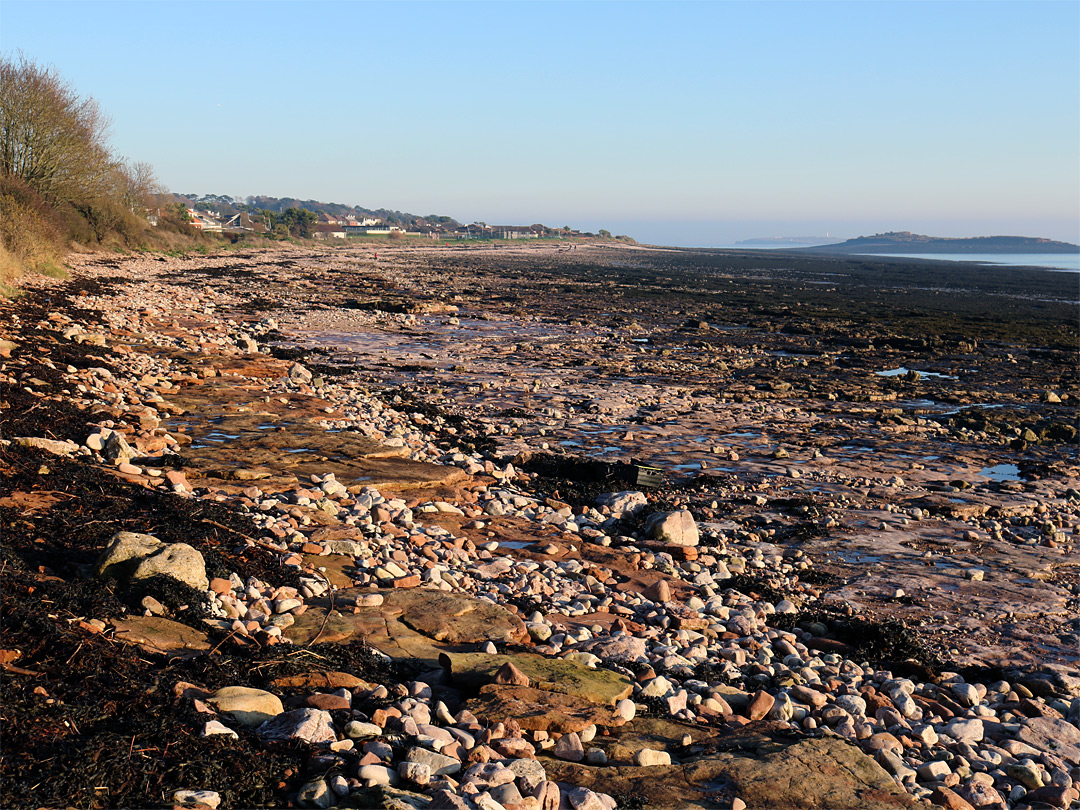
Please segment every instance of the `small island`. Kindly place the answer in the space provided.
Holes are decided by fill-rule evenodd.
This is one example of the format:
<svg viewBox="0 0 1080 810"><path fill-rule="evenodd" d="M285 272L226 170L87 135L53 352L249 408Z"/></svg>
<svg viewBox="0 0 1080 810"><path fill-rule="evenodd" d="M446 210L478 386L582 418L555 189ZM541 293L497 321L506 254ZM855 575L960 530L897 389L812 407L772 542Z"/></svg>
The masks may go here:
<svg viewBox="0 0 1080 810"><path fill-rule="evenodd" d="M1042 238L1011 236L996 236L957 238L935 237L903 231L885 233L854 238L840 243L800 248L802 250L833 254L883 254L896 253L917 254L962 253L984 254L989 253L1012 254L1074 254L1080 252L1079 245Z"/></svg>

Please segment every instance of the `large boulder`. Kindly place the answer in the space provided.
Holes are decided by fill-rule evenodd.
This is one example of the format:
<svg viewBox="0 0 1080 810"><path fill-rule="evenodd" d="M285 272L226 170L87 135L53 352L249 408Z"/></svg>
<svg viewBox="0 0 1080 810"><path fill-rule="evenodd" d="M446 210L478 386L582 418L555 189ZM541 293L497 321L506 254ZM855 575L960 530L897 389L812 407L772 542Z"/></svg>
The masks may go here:
<svg viewBox="0 0 1080 810"><path fill-rule="evenodd" d="M101 453L105 460L111 463L120 464L129 462L136 454L127 442L124 436L118 432L111 430L107 432L102 431L105 435Z"/></svg>
<svg viewBox="0 0 1080 810"><path fill-rule="evenodd" d="M669 512L654 513L647 518L645 525L645 531L650 538L672 545L683 546L697 546L699 542L699 533L697 525L691 513L686 509Z"/></svg>
<svg viewBox="0 0 1080 810"><path fill-rule="evenodd" d="M136 568L132 576L132 580L147 579L160 575L168 576L198 590L206 590L209 584L202 555L193 547L185 543L175 543L166 545L155 553L143 559Z"/></svg>
<svg viewBox="0 0 1080 810"><path fill-rule="evenodd" d="M302 708L279 714L258 727L256 733L264 743L301 741L312 745L335 742L337 737L333 727L332 718L329 712L311 708Z"/></svg>
<svg viewBox="0 0 1080 810"><path fill-rule="evenodd" d="M245 726L257 727L283 713L284 707L279 697L264 690L240 686L228 686L220 689L205 700L219 712L231 715L235 720Z"/></svg>
<svg viewBox="0 0 1080 810"><path fill-rule="evenodd" d="M602 659L621 663L648 662L648 652L645 640L636 636L624 633L613 635L604 635L576 644L573 649L591 653Z"/></svg>
<svg viewBox="0 0 1080 810"><path fill-rule="evenodd" d="M167 576L198 590L206 590L209 586L202 555L190 545L183 543L166 544L152 535L130 532L118 532L111 539L96 564L95 571L99 577L116 579L126 584L133 580L146 579L161 575Z"/></svg>
<svg viewBox="0 0 1080 810"><path fill-rule="evenodd" d="M622 491L620 492L609 492L600 494L596 499L597 505L608 508L612 517L620 519L625 516L634 514L644 508L647 504L646 496L642 492L636 491Z"/></svg>

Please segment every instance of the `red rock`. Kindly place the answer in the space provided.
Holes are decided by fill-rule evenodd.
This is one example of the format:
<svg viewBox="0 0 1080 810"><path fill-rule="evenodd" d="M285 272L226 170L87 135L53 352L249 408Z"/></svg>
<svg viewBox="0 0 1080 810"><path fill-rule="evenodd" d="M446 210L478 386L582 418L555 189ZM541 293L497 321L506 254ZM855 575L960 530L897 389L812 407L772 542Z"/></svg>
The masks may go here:
<svg viewBox="0 0 1080 810"><path fill-rule="evenodd" d="M391 718L399 718L402 716L400 710L392 707L376 709L371 716L371 722L385 729L388 720Z"/></svg>
<svg viewBox="0 0 1080 810"><path fill-rule="evenodd" d="M775 698L766 692L762 691L758 691L748 703L746 711L747 717L752 721L760 720L764 718L772 708L775 703Z"/></svg>
<svg viewBox="0 0 1080 810"><path fill-rule="evenodd" d="M301 552L305 554L317 555L321 555L325 548L321 545L313 543L304 543L301 548Z"/></svg>
<svg viewBox="0 0 1080 810"><path fill-rule="evenodd" d="M326 711L343 710L348 710L351 706L350 701L343 696L325 693L315 693L305 698L302 704L307 707L319 709Z"/></svg>
<svg viewBox="0 0 1080 810"><path fill-rule="evenodd" d="M688 546L668 545L663 547L663 551L671 555L674 559L686 561L693 561L698 558L699 552L696 547Z"/></svg>
<svg viewBox="0 0 1080 810"><path fill-rule="evenodd" d="M1040 717L1056 719L1063 719L1062 714L1053 708L1045 704L1030 698L1024 698L1019 704L1016 710L1027 717Z"/></svg>
<svg viewBox="0 0 1080 810"><path fill-rule="evenodd" d="M940 716L944 720L949 720L956 716L955 713L938 701L917 694L912 696L913 701L922 708Z"/></svg>
<svg viewBox="0 0 1080 810"><path fill-rule="evenodd" d="M232 591L232 583L227 579L216 577L209 581L209 588L215 593L221 595L233 592Z"/></svg>
<svg viewBox="0 0 1080 810"><path fill-rule="evenodd" d="M636 680L640 683L644 683L653 679L656 677L655 671L650 665L645 665L637 675Z"/></svg>
<svg viewBox="0 0 1080 810"><path fill-rule="evenodd" d="M672 598L672 593L670 585L666 579L661 579L646 588L642 591L642 596L655 602L659 602L663 603L670 602Z"/></svg>
<svg viewBox="0 0 1080 810"><path fill-rule="evenodd" d="M892 702L885 696L876 693L864 695L864 699L867 705L866 715L869 717L874 717L879 709L889 709L893 708Z"/></svg>
<svg viewBox="0 0 1080 810"><path fill-rule="evenodd" d="M565 761L578 762L583 761L585 754L584 749L577 733L572 732L562 735L551 750L551 753L556 757Z"/></svg>
<svg viewBox="0 0 1080 810"><path fill-rule="evenodd" d="M788 693L792 700L799 703L807 705L814 709L821 709L828 701L828 695L809 686L805 685L796 685L789 688ZM891 702L889 706L891 709Z"/></svg>
<svg viewBox="0 0 1080 810"><path fill-rule="evenodd" d="M466 752L460 742L453 742L442 747L438 752L444 755L456 758L460 761L466 758Z"/></svg>
<svg viewBox="0 0 1080 810"><path fill-rule="evenodd" d="M938 786L930 797L930 801L949 810L976 810L973 806L953 791L946 787Z"/></svg>
<svg viewBox="0 0 1080 810"><path fill-rule="evenodd" d="M494 759L500 758L499 754L486 745L478 745L469 752L467 759L470 763L486 763Z"/></svg>
<svg viewBox="0 0 1080 810"><path fill-rule="evenodd" d="M397 588L413 588L418 587L421 583L420 575L411 575L392 580L392 587Z"/></svg>
<svg viewBox="0 0 1080 810"><path fill-rule="evenodd" d="M526 687L530 686L530 678L510 662L506 662L497 672L494 678L494 682L498 684L521 686Z"/></svg>
<svg viewBox="0 0 1080 810"><path fill-rule="evenodd" d="M1057 808L1069 808L1080 799L1080 791L1073 787L1066 788L1061 786L1054 785L1042 787L1027 793L1024 800L1030 803L1042 802Z"/></svg>
<svg viewBox="0 0 1080 810"><path fill-rule="evenodd" d="M535 758L535 747L524 739L515 737L498 740L493 742L491 747L499 754L507 758L522 759L526 758L531 759Z"/></svg>
<svg viewBox="0 0 1080 810"><path fill-rule="evenodd" d="M186 488L190 488L185 475L182 471L176 470L169 470L165 472L165 477L170 485L175 485L180 484Z"/></svg>
<svg viewBox="0 0 1080 810"><path fill-rule="evenodd" d="M299 688L324 688L335 689L340 688L370 690L374 687L369 683L349 673L343 672L311 672L292 676L283 676L275 679L271 682L273 686L284 689Z"/></svg>

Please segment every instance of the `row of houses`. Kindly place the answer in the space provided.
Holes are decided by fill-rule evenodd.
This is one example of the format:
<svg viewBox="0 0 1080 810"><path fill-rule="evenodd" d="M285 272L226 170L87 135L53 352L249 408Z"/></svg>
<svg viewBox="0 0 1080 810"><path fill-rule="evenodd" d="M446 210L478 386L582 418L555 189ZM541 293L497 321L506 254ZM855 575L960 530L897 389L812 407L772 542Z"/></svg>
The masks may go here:
<svg viewBox="0 0 1080 810"><path fill-rule="evenodd" d="M250 232L255 230L253 220L245 213L241 212L227 219L211 212L197 211L192 208L188 208L189 224L196 229L206 232L230 232L235 233Z"/></svg>
<svg viewBox="0 0 1080 810"><path fill-rule="evenodd" d="M533 239L548 237L578 237L586 235L579 231L563 229L549 229L541 225L526 226L516 225L488 225L481 223L455 226L451 228L440 225L432 225L409 231L375 218L354 216L336 217L321 212L315 227L315 238L330 238L345 239L351 236L402 234L406 236L424 236L434 239L468 240L475 239L501 239L510 240ZM259 221L244 211L226 219L216 213L187 208L191 226L204 232L239 233L263 230Z"/></svg>

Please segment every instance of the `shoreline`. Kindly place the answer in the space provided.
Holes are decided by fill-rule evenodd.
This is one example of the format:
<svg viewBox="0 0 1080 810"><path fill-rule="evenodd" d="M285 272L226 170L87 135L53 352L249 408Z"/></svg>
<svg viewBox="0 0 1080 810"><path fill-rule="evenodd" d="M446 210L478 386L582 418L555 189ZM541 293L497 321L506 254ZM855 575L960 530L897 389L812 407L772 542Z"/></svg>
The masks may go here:
<svg viewBox="0 0 1080 810"><path fill-rule="evenodd" d="M152 486L163 497L189 503L213 503L246 516L244 528L221 515L210 519L232 537L203 547L219 575L207 579L210 606L207 621L184 622L178 607L159 593L156 627L176 631L167 621L207 634L202 652L226 650L236 658L290 648L307 649L320 640L319 649L363 637L392 658L427 660L428 673L413 672L396 702L380 703L399 689L378 662L367 661L368 670L387 682L335 680L334 692L319 693L309 672L305 687L259 682L297 708L278 713L322 712L320 731L309 739L313 757L339 761L337 776L312 776L310 762L265 795L280 801L299 792L310 803L359 800L367 782L400 782L416 794L438 795L432 806L466 806L482 794L527 806L542 806L559 796L608 805L606 797L632 791L613 770L606 782L592 774L602 757L586 749L602 750L607 761L650 774L657 787L646 794L651 806L691 806L705 794L691 791L663 805L663 790L674 791L690 761L720 769L738 788L724 802L737 798L757 807L770 796L759 778L727 762L725 772L708 747L747 729L766 736L797 727L800 746L832 746L837 734L859 745L828 749L828 757L854 756L861 775L838 786L804 786L807 801L815 789L846 790L850 806L908 806L914 797L987 796L993 785L1023 784L1023 778L984 757L994 767L946 767L955 778L924 779L909 765L940 761L922 758L947 750L972 762L964 745L1021 761L1020 747L1038 739L1028 728L1075 728L1080 705L1067 665L1054 671L1028 663L1022 688L1010 682L973 683L939 670L931 680L908 681L843 658L859 649L838 637L846 611L871 618L897 597L860 594L867 586L835 587L851 570L865 567L856 560L828 563L818 549L789 544L788 532L804 524L776 506L809 483L805 475L791 476L791 462L775 456L779 447L797 448L794 438L782 435L754 450L742 442L724 451L745 474L743 479L707 482L702 493L682 484L640 496L648 510L676 514L689 506L697 542L688 546L690 531L670 529L666 539L650 540L636 510L638 502L595 504L597 485L568 490L559 474L537 466L540 437L529 426L557 390L543 385L528 401L524 384L501 391L490 377L451 384L447 377L474 375L482 361L494 360L493 347L508 340L498 332L479 342L480 354L470 356L460 310L476 309L431 285L440 269L426 270L420 260L438 260L438 253L380 251L379 265L360 250L352 258L340 252L275 251L187 260L88 258L78 261L72 282L47 285L57 291L80 284L91 265L110 288L74 298L60 318L49 319L48 304L42 307L44 327L27 341L36 351L26 355L19 344L9 348L5 386L18 385L12 370L25 368L33 398L47 403L65 384L72 393L59 395L61 400L84 399L89 414L111 409L113 425L80 436L62 434L76 429L75 413L53 425L54 441L74 440L75 445L42 445L17 451L48 466L49 452L59 451L54 465L101 464L113 430L122 427L132 454L118 463L120 452L98 472L137 487ZM298 343L277 321L280 301L250 296L255 283L263 294L293 296L331 321L377 328L384 344L344 374L332 352L314 351L326 341L317 338L298 353L287 348ZM222 708L220 689L209 689L227 680L219 673L202 685L188 683L176 696L186 712L193 706L201 722L222 722L241 736L246 756L257 757L275 749L262 726L242 727L237 714ZM523 320L511 308L475 322L529 325L507 348L506 359L523 363L536 375L548 360L543 339L554 326L539 317L547 303L539 300L541 308ZM775 425L799 422L798 410L775 400L785 389L754 399L755 388L730 388L731 398L716 398L708 407L735 410L734 423L757 419ZM71 631L87 644L120 648L119 638L127 632L129 641L143 634L141 655L163 641L142 623L116 625L115 617L81 616ZM831 496L839 523L861 505L844 502L844 492L866 489L863 499L897 475L859 473L857 462L850 473L828 481L829 470L810 472L816 486L841 486ZM607 325L586 339L581 325L572 327L581 347L564 351L618 363L620 355L637 358L639 346L628 333L612 339ZM330 284L343 269L352 273L348 283L370 300L420 307L411 313L342 308L336 304L352 292ZM1057 755L1036 746L1033 779L1040 779L1039 796L1050 796L1055 786L1064 798L1072 788L1054 783L1056 768L1075 772L1078 762L1056 766ZM7 494L5 519L20 520L54 509L40 484L20 502L17 489ZM458 617L449 636L423 619L437 593L451 600ZM980 487L977 495L1003 502L1013 499L1035 514L1032 494L1045 502L1050 491ZM1018 539L994 539L975 521L971 525L981 547L1011 554L1010 564L1022 559ZM1075 539L1063 531L1053 546L1038 545L1021 552L1043 557L1074 555ZM820 631L768 618L818 609ZM654 394L611 391L641 409L670 407ZM74 371L64 371L58 362L41 381L43 348L70 356ZM673 341L680 334L658 321L640 327L651 343ZM79 303L100 306L104 322L77 330ZM519 715L524 702L534 707L547 727L531 729L508 720ZM835 421L851 405L842 400L833 413L812 414L800 431ZM416 740L409 749L380 748L377 739L391 732ZM658 352L651 372L660 380L682 372ZM28 301L4 305L5 336L20 344L19 329L12 330L11 310L32 305ZM485 390L518 402L527 416L508 417L497 396L485 402ZM823 673L816 683L794 663L768 674L759 667L774 667L793 654L807 670ZM920 481L914 470L889 493L872 496L889 501ZM438 777L434 763L449 767L454 756L469 778ZM939 503L936 519L957 526L970 519ZM78 580L81 569L58 558L61 582ZM499 261L535 259L537 252L492 251ZM974 589L983 577L968 576L962 567L941 582L961 580ZM259 571L254 585L249 578L222 576L230 566ZM767 357L737 346L728 356L733 368L742 357ZM651 723L653 754L642 755L646 719ZM10 659L7 668L23 669L34 673L35 661ZM378 726L378 732L348 733L349 722ZM574 356L558 359L559 378L575 367ZM107 277L132 277L136 279L127 293ZM891 726L869 708L899 712ZM460 618L478 611L490 611L479 625ZM764 769L769 757L760 753L744 758ZM28 535L26 548L17 540L15 554L27 555L35 540ZM607 413L602 405L595 414L617 423L618 409ZM892 539L891 553L902 553L903 532ZM491 721L476 724L477 705L490 713ZM731 502L728 510L701 505L709 500ZM569 682L586 684L576 695L564 691ZM808 585L809 573L821 570L820 585ZM734 744L744 755L761 742ZM785 672L799 673L787 686L778 684ZM1020 806L1023 796L1011 789L1010 806ZM603 369L599 380L618 380L611 369ZM816 749L806 758L807 767L826 751ZM171 655L191 647L193 637L187 637ZM420 397L402 396L423 381ZM1035 450L1048 460L1055 454L1053 447ZM813 499L792 508L822 508ZM475 693L476 688L499 670L501 675ZM95 554L86 548L77 557L88 562ZM826 589L838 593L832 605L823 596ZM227 795L229 785L203 786ZM944 494L972 503L960 490ZM447 386L445 393L435 394L433 380ZM892 383L848 382L843 385L876 386ZM577 430L564 416L559 430ZM566 334L550 350L563 352ZM513 380L505 371L493 366L495 376ZM933 432L936 427L914 424L906 427ZM764 512L773 514L764 524L753 519ZM998 769L1002 777L973 778ZM583 720L558 719L560 710ZM304 739L295 727L285 737ZM1076 478L1068 468L1053 475ZM543 768L512 763L536 762L538 756ZM402 342L396 348L387 343L394 335ZM447 708L456 702L468 715ZM410 343L421 340L420 357ZM100 335L102 355L93 354ZM196 707L218 707L215 715ZM648 432L647 420L634 433ZM627 507L622 523L614 515ZM592 768L577 763L589 756ZM391 707L399 714L376 714ZM53 581L36 587L62 587ZM43 304L32 291L33 306ZM561 667L555 677L546 667ZM881 584L897 584L885 575ZM18 576L34 577L30 568ZM111 363L115 371L99 373ZM708 671L716 680L700 679Z"/></svg>

